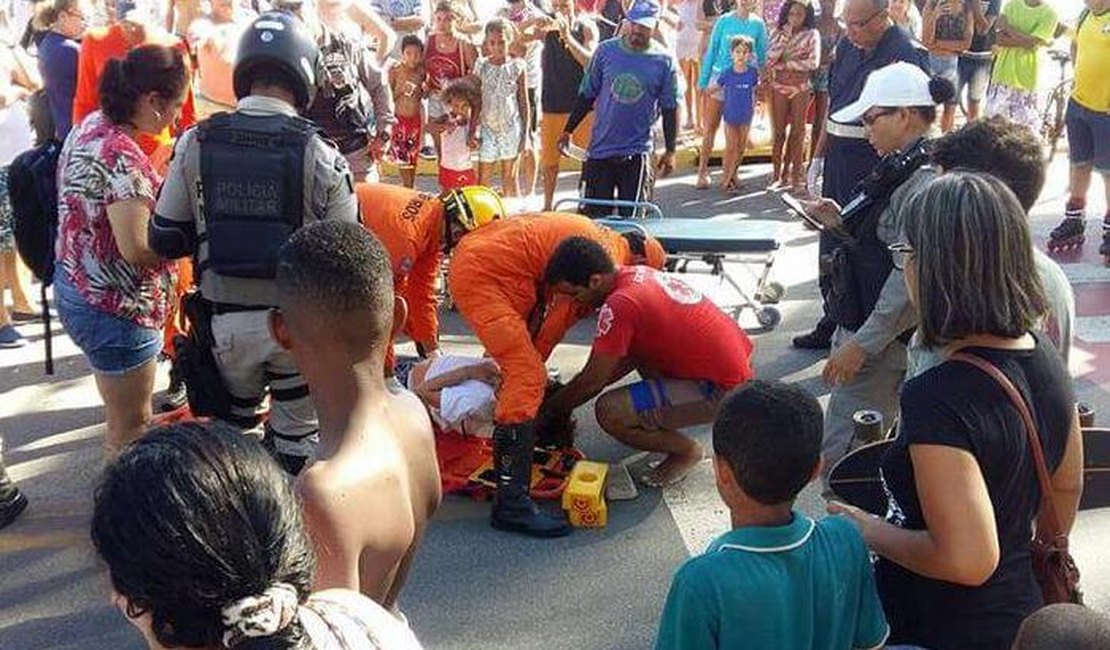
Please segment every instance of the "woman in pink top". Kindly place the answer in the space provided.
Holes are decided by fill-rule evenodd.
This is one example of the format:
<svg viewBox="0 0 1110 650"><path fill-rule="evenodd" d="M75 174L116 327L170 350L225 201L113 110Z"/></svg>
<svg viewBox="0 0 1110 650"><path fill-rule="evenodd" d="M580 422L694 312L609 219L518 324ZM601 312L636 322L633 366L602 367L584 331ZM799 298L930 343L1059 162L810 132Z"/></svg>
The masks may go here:
<svg viewBox="0 0 1110 650"><path fill-rule="evenodd" d="M809 3L792 0L782 5L776 29L771 38L767 59L767 68L771 80L773 141L772 146L773 180L772 188L791 184L798 188L804 186L806 170L803 164L803 151L806 115L812 96L812 77L820 62L820 37L815 27L816 20L813 6Z"/></svg>
<svg viewBox="0 0 1110 650"><path fill-rule="evenodd" d="M100 83L100 110L92 113L71 131L59 160L59 220L54 287L58 313L64 327L91 364L105 408L107 428L105 444L109 457L143 432L149 420L157 356L163 345L161 329L172 306L177 266L158 257L147 245L147 228L161 179L137 143L139 133L158 133L174 122L186 97L187 69L182 53L174 48L148 44L134 49L125 58L108 61Z"/></svg>

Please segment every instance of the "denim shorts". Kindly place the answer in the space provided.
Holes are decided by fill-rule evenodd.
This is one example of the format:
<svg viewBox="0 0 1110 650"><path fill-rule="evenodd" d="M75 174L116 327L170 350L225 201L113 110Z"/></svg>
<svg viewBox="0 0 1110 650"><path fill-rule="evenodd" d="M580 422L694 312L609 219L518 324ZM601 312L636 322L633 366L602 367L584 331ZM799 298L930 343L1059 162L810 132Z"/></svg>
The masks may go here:
<svg viewBox="0 0 1110 650"><path fill-rule="evenodd" d="M1101 174L1110 174L1110 114L1095 112L1084 107L1071 98L1068 103L1065 117L1069 150L1069 159L1071 164L1084 166L1091 165Z"/></svg>
<svg viewBox="0 0 1110 650"><path fill-rule="evenodd" d="M959 82L957 88L957 98L962 95L966 86L967 98L969 102L980 102L984 99L989 84L994 60L990 58L980 58L969 56L960 56L958 63L958 74Z"/></svg>
<svg viewBox="0 0 1110 650"><path fill-rule="evenodd" d="M946 79L952 84L953 90L958 87L958 55L947 55L929 54L929 61L930 70L934 76ZM955 98L949 102L955 104Z"/></svg>
<svg viewBox="0 0 1110 650"><path fill-rule="evenodd" d="M85 355L93 369L99 374L119 376L134 370L155 359L163 347L162 331L141 326L132 321L97 309L90 305L66 279L64 271L59 267L55 274L54 293L56 308L60 321L70 337Z"/></svg>

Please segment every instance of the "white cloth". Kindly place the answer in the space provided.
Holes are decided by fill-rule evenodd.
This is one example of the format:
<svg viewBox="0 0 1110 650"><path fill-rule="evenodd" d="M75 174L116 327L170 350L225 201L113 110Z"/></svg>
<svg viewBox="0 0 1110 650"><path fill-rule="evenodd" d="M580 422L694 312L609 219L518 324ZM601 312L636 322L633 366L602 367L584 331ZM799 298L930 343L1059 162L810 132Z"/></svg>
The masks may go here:
<svg viewBox="0 0 1110 650"><path fill-rule="evenodd" d="M432 413L444 427L465 433L487 437L492 433L491 427L473 426L476 422L488 422L492 426L493 412L496 401L495 389L487 383L475 380L468 380L459 384L445 388L440 393L440 409ZM486 362L484 358L454 355L443 355L435 358L429 366L424 378L425 382L455 370L478 365Z"/></svg>
<svg viewBox="0 0 1110 650"><path fill-rule="evenodd" d="M477 60L474 71L481 81L482 99L481 124L493 131L498 132L508 131L513 125L521 123L521 116L516 99L519 78L525 74L525 63L519 59L507 59L503 64L494 64L487 57Z"/></svg>
<svg viewBox="0 0 1110 650"><path fill-rule="evenodd" d="M680 26L676 36L676 54L679 59L699 59L699 49L701 34L696 27L698 1L681 2L678 7Z"/></svg>

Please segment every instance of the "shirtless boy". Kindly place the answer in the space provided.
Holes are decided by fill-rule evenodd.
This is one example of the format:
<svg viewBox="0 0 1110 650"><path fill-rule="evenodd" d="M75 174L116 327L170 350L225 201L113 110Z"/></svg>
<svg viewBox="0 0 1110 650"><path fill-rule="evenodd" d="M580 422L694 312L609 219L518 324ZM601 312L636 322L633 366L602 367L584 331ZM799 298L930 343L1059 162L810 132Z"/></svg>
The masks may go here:
<svg viewBox="0 0 1110 650"><path fill-rule="evenodd" d="M422 140L422 128L423 116L422 103L425 92L426 69L424 63L424 45L418 36L411 34L403 37L401 44L402 59L388 70L389 82L395 104L394 109L397 121L393 131L392 152L404 186L410 188L414 186L418 155Z"/></svg>
<svg viewBox="0 0 1110 650"><path fill-rule="evenodd" d="M300 229L282 249L277 274L280 307L270 315L274 338L293 355L316 404L321 431L315 462L300 475L297 487L304 507L306 523L317 551L318 568L315 588L354 588L387 607L394 606L425 528L440 503L440 484L431 422L420 400L409 392L390 393L381 372L394 323L404 323L405 302L395 301L389 257L381 243L360 225L334 221L313 223Z"/></svg>

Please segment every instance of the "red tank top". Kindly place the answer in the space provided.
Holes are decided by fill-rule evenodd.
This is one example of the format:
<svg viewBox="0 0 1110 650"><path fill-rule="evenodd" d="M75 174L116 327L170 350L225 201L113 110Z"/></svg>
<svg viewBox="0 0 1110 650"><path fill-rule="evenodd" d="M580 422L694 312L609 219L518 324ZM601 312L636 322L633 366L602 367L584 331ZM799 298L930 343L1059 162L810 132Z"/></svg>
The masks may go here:
<svg viewBox="0 0 1110 650"><path fill-rule="evenodd" d="M433 92L441 91L450 81L463 77L466 73L462 44L460 40L456 37L456 46L453 52L442 52L438 50L436 34L429 36L426 49L425 62L430 87Z"/></svg>

